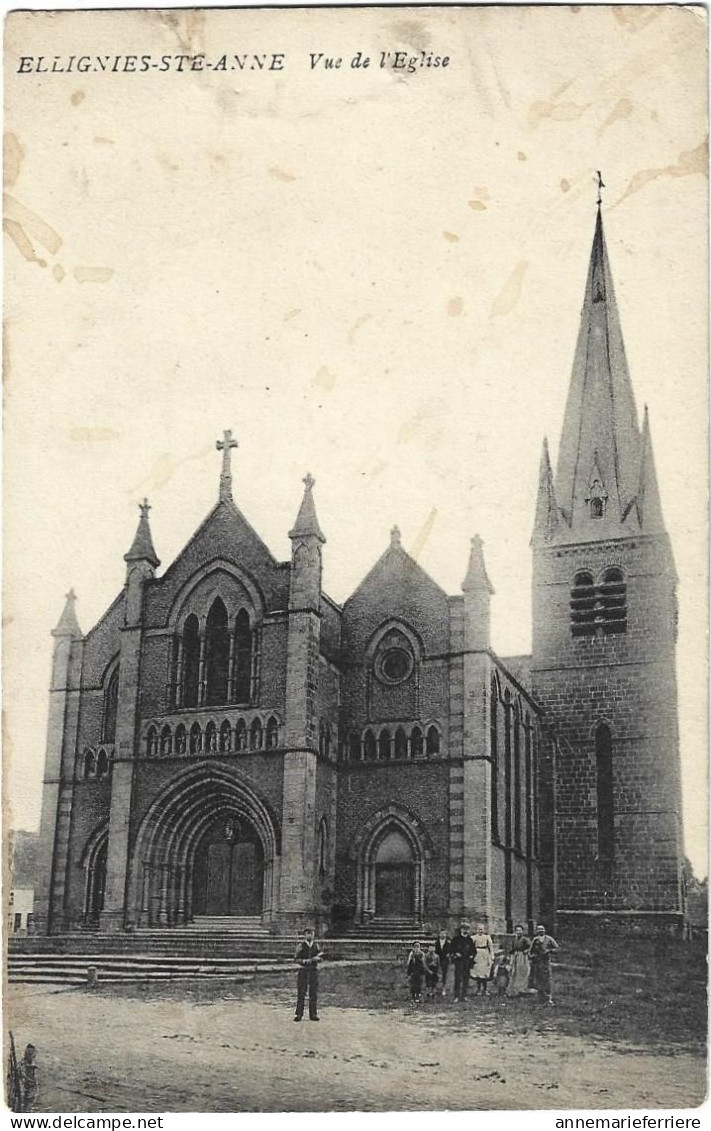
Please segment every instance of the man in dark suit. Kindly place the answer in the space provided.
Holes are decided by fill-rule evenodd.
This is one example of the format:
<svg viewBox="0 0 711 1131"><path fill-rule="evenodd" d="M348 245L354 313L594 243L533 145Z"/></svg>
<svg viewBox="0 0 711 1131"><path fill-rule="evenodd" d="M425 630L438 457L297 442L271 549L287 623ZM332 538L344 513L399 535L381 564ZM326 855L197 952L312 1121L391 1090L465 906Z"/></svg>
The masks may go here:
<svg viewBox="0 0 711 1131"><path fill-rule="evenodd" d="M298 965L297 982L297 1001L294 1021L300 1022L303 1016L306 993L308 987L309 999L309 1019L313 1021L319 1021L317 1010L318 978L318 964L322 956L321 948L314 938L314 932L312 928L308 928L303 931L303 940L296 949L295 960Z"/></svg>
<svg viewBox="0 0 711 1131"><path fill-rule="evenodd" d="M466 1001L470 974L470 968L475 956L475 948L466 923L462 923L451 944L450 957L454 965L454 1001Z"/></svg>

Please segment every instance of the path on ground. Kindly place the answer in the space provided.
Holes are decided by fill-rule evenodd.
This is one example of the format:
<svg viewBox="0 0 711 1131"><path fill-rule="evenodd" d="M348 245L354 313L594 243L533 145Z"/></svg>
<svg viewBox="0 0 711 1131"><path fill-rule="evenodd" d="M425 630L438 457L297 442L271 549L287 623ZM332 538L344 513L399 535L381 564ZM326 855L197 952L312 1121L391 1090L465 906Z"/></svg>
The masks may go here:
<svg viewBox="0 0 711 1131"><path fill-rule="evenodd" d="M705 1085L705 1061L688 1051L671 1048L654 1049L562 1034L556 1030L554 1008L537 1029L507 1034L505 1015L477 1017L475 1000L452 1008L452 1012L323 1007L320 1023L293 1023L291 988L265 988L264 997L224 996L206 1003L146 996L126 998L103 991L16 985L8 988L6 1017L20 1049L30 1040L38 1047L42 1089L36 1110L57 1112L300 1111L687 1107L701 1102Z"/></svg>

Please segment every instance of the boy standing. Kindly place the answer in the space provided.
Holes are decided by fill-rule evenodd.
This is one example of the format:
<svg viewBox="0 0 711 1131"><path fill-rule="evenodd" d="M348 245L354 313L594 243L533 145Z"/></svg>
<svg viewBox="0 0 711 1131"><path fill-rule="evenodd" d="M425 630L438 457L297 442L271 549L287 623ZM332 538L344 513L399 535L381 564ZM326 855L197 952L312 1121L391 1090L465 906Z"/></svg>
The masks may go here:
<svg viewBox="0 0 711 1131"><path fill-rule="evenodd" d="M440 960L436 952L434 944L430 944L425 955L425 965L426 971L425 975L426 993L427 999L431 1000L435 997L436 989L438 983L440 970Z"/></svg>

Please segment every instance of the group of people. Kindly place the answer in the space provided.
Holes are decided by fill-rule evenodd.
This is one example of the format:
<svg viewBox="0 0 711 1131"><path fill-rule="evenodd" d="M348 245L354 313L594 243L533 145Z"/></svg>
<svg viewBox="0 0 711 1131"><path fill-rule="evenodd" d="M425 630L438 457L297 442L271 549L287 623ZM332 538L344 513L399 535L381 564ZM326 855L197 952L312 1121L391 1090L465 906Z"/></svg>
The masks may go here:
<svg viewBox="0 0 711 1131"><path fill-rule="evenodd" d="M454 968L453 1002L466 1001L471 977L476 984L475 995L487 996L491 984L499 995L516 996L536 992L541 1003L552 1005L551 958L559 948L554 938L547 933L544 925L538 925L532 941L525 933L522 925L516 925L510 948L495 950L493 940L481 923L472 936L467 923L462 923L452 939L445 929L439 932L436 940L424 949L419 941L414 942L407 961L407 972L412 1002L421 1002L424 983L426 999L431 1000L440 992L442 997L447 997L447 978L450 965Z"/></svg>

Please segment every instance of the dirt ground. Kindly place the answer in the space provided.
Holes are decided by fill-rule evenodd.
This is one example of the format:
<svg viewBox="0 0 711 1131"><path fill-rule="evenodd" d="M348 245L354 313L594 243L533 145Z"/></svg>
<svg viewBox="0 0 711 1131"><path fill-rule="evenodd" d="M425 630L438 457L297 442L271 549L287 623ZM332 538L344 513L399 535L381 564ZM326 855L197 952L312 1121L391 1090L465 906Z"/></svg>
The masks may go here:
<svg viewBox="0 0 711 1131"><path fill-rule="evenodd" d="M294 977L290 974L261 977L240 986L224 981L187 985L100 987L96 990L11 985L5 1014L20 1049L30 1040L38 1047L42 1086L36 1110L58 1112L300 1111L690 1107L702 1103L706 1086L704 985L687 979L675 988L666 977L659 982L668 992L661 995L652 975L626 978L619 993L611 994L604 977L569 969L556 973L556 1005L543 1007L533 999L473 999L457 1005L446 999L414 1009L408 1004L402 969L386 963L349 970L325 967L321 973L320 1023L293 1023Z"/></svg>

